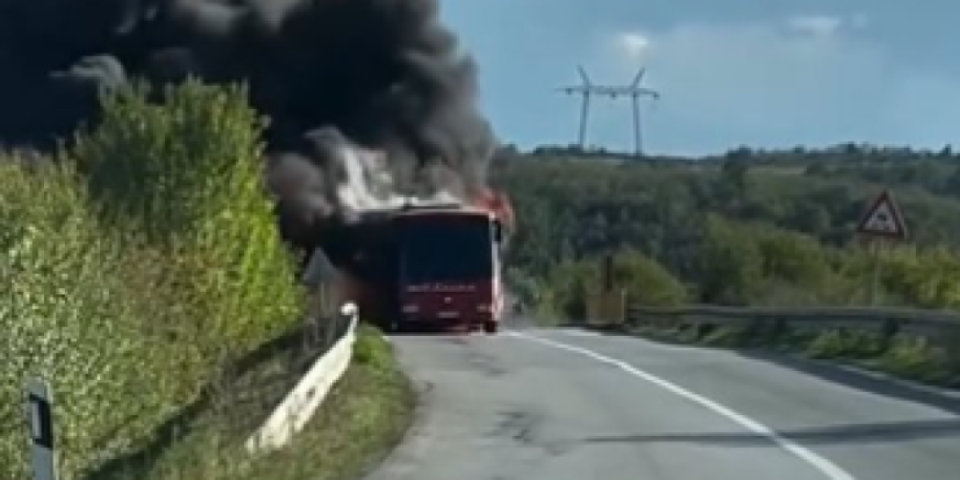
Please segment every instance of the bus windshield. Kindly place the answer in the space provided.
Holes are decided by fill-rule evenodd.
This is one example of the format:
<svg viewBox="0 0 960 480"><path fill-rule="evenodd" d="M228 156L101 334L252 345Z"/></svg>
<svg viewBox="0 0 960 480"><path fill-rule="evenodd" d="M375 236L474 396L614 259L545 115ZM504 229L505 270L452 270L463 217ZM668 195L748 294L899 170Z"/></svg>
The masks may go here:
<svg viewBox="0 0 960 480"><path fill-rule="evenodd" d="M493 250L492 223L484 216L470 216L458 217L450 215L426 216L419 217L407 217L401 223L399 233L402 273L405 282L412 283L455 281L472 281L490 278L493 274Z"/></svg>

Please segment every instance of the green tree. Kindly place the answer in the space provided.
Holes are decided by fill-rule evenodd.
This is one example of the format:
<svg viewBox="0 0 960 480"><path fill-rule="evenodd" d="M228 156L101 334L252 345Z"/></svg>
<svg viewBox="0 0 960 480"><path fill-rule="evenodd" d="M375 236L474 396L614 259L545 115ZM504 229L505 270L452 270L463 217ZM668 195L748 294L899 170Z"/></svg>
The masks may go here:
<svg viewBox="0 0 960 480"><path fill-rule="evenodd" d="M665 268L658 262L635 250L625 250L617 254L614 259L616 285L624 288L630 301L647 306L674 306L684 304L688 299L688 293L685 287Z"/></svg>
<svg viewBox="0 0 960 480"><path fill-rule="evenodd" d="M748 235L747 231L716 217L709 217L707 221L699 260L700 296L703 302L736 305L748 304L760 292L763 278L763 262L762 253L756 241Z"/></svg>
<svg viewBox="0 0 960 480"><path fill-rule="evenodd" d="M284 329L297 317L300 300L298 292L292 288L293 270L291 258L278 235L270 203L261 180L263 122L247 103L245 89L238 87L220 88L193 81L179 87L166 89L159 104L149 102L143 89L129 88L105 99L105 113L97 128L76 140L69 154L84 168L92 191L106 217L112 224L141 231L151 243L170 252L188 252L178 256L183 279L210 301L198 303L197 319L204 321L203 331L221 338L220 354L232 357L243 353L261 340Z"/></svg>

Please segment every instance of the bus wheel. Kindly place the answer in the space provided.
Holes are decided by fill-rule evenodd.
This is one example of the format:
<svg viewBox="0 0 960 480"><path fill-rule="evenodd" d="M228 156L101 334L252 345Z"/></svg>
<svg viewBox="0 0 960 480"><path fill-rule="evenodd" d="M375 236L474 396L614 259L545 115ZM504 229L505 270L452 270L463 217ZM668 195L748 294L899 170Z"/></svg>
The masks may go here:
<svg viewBox="0 0 960 480"><path fill-rule="evenodd" d="M499 322L493 321L486 321L483 325L483 329L485 333L490 334L494 334L498 332Z"/></svg>

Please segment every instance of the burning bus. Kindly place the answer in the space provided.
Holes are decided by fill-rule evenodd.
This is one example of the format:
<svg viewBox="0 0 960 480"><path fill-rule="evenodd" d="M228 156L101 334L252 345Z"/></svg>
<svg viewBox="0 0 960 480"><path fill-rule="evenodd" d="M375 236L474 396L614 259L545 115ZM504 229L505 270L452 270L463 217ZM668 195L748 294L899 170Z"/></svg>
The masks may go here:
<svg viewBox="0 0 960 480"><path fill-rule="evenodd" d="M347 180L336 186L335 195L326 193L313 167L306 162L287 159L287 165L276 169L269 185L277 195L276 211L281 234L301 257L305 269L316 254L323 255L336 270L338 297L356 302L366 318L389 329L418 325L441 327L480 327L491 334L497 331L504 312L503 257L506 241L514 229L514 213L506 194L481 186L472 194L416 197L405 203L397 195L386 199L373 195L368 172L385 172L380 156L336 138L331 141L335 160L346 166Z"/></svg>
<svg viewBox="0 0 960 480"><path fill-rule="evenodd" d="M361 219L344 230L350 233L337 242L327 235L324 251L340 259L350 297L359 304L366 317L391 330L405 330L418 327L441 328L480 328L489 333L497 332L504 313L504 289L502 280L505 231L502 216L489 210L453 204L413 206L364 212ZM338 252L338 244L349 245L350 252Z"/></svg>
<svg viewBox="0 0 960 480"><path fill-rule="evenodd" d="M451 326L480 327L487 333L497 333L504 311L504 289L502 280L504 227L500 219L492 212L480 209L449 205L405 208L393 215L391 230L395 233L397 270L396 294L400 312L393 319L393 328L401 328L407 325L425 324L441 327Z"/></svg>

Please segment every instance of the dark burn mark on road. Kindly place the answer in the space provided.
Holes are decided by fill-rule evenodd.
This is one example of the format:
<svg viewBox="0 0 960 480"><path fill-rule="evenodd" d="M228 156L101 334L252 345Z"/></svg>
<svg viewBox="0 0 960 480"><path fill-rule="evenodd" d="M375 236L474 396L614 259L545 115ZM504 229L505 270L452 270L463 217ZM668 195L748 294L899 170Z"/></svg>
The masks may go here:
<svg viewBox="0 0 960 480"><path fill-rule="evenodd" d="M441 342L460 346L469 344L468 343L467 339L460 337L445 337L441 338Z"/></svg>
<svg viewBox="0 0 960 480"><path fill-rule="evenodd" d="M481 372L486 376L493 377L497 377L505 375L507 371L504 367L500 365L496 358L488 354L474 350L468 351L466 359L470 366Z"/></svg>
<svg viewBox="0 0 960 480"><path fill-rule="evenodd" d="M502 412L498 415L499 420L488 436L495 438L507 438L522 446L538 449L550 456L559 456L567 452L572 448L573 444L543 439L542 427L545 423L543 417L527 409Z"/></svg>
<svg viewBox="0 0 960 480"><path fill-rule="evenodd" d="M484 338L458 337L445 337L440 339L441 342L448 345L457 347L457 367L461 369L460 362L461 358L463 362L462 368L481 373L484 377L497 377L505 375L509 372L495 356L480 350L481 346L489 339Z"/></svg>
<svg viewBox="0 0 960 480"><path fill-rule="evenodd" d="M531 415L526 412L504 412L500 414L500 419L493 433L494 437L509 437L517 441L522 444L528 444L533 441L532 432L535 422Z"/></svg>

